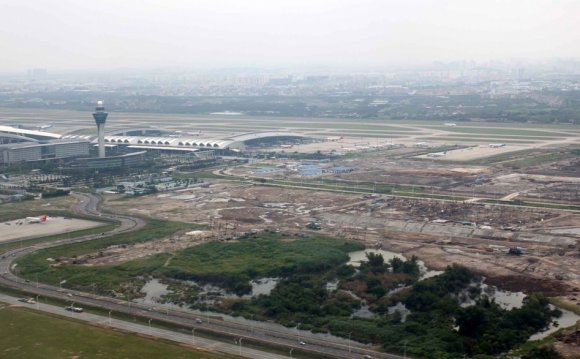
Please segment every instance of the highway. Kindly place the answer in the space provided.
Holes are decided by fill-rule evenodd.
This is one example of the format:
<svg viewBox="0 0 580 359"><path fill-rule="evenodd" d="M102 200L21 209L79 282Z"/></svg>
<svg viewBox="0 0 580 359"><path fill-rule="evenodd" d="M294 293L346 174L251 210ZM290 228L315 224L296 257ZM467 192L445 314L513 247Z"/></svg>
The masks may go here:
<svg viewBox="0 0 580 359"><path fill-rule="evenodd" d="M204 316L183 310L154 308L149 305L135 303L110 297L100 296L89 293L65 289L54 286L26 281L13 274L14 263L19 257L42 249L97 239L143 228L147 222L141 219L122 215L99 213L100 198L94 195L75 193L74 195L79 201L75 213L118 221L120 225L114 229L103 234L91 235L33 245L10 250L0 254L0 285L24 291L34 296L49 297L75 303L75 306L92 306L118 313L122 313L147 318L154 322L163 322L214 333L231 338L242 338L242 342L259 342L283 348L310 352L336 358L361 358L365 356L387 359L403 359L401 356L378 352L363 344L336 337L320 337L304 331L297 331L262 322L255 322L254 326L230 320L218 319ZM173 337L168 339L183 342L191 343L191 338L179 333L155 329L147 334L166 338L172 332ZM264 352L242 351L242 357L273 359L281 356ZM211 341L212 343L200 340L196 345L207 347L213 350L221 350L222 343ZM133 323L124 322L119 320L117 324L130 331L139 332L142 328ZM105 317L87 314L85 319L98 323L109 320ZM41 310L54 308L43 304ZM61 309L62 314L68 313Z"/></svg>

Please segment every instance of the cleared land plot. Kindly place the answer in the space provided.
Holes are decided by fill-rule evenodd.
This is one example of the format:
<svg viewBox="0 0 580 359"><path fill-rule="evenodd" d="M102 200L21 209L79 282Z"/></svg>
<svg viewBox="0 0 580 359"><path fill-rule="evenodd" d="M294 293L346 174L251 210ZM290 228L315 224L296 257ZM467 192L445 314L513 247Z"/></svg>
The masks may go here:
<svg viewBox="0 0 580 359"><path fill-rule="evenodd" d="M448 151L441 153L441 156L435 158L433 154L428 154L416 156L416 158L441 160L452 161L467 161L499 155L505 153L517 151L526 149L526 146L516 145L511 145L507 146L494 148L487 146L483 146L471 147Z"/></svg>
<svg viewBox="0 0 580 359"><path fill-rule="evenodd" d="M63 217L48 217L47 221L40 223L30 223L24 218L0 223L2 234L0 237L0 242L4 242L12 240L25 239L52 235L71 232L103 226L105 223L81 219L77 219L71 218L67 219Z"/></svg>
<svg viewBox="0 0 580 359"><path fill-rule="evenodd" d="M17 359L22 358L30 359L37 358L47 359L54 358L172 358L205 359L234 358L232 356L195 351L157 340L149 340L136 336L92 326L65 318L16 307L1 308L0 325L4 330L0 338L0 357Z"/></svg>

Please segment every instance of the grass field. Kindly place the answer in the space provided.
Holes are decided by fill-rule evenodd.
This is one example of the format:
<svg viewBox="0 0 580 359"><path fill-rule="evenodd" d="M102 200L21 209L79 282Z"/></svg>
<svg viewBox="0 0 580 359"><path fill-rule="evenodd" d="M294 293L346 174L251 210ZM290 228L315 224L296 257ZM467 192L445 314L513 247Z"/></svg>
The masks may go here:
<svg viewBox="0 0 580 359"><path fill-rule="evenodd" d="M552 132L535 130L531 130L512 128L493 128L471 127L446 127L444 130L448 132L452 132L470 134L477 134L500 135L516 135L521 136L540 137L544 136L548 137L552 137L560 133ZM562 133L563 136L567 134Z"/></svg>
<svg viewBox="0 0 580 359"><path fill-rule="evenodd" d="M0 357L17 359L22 358L30 359L39 358L45 359L58 358L105 358L109 359L124 358L150 358L203 359L236 358L222 353L218 354L184 348L164 340L150 340L132 335L96 327L63 317L56 316L18 307L5 307L0 310L0 327L2 331L0 338Z"/></svg>
<svg viewBox="0 0 580 359"><path fill-rule="evenodd" d="M499 138L490 138L488 137L484 138L476 137L478 138L472 137L455 137L441 136L439 137L426 137L421 139L432 141L444 141L458 143L470 142L481 143L496 143L498 142L510 144L533 144L537 142L528 140L518 140Z"/></svg>
<svg viewBox="0 0 580 359"><path fill-rule="evenodd" d="M295 239L275 234L266 234L232 243L212 242L188 248L176 254L166 267L168 271L177 270L202 275L216 273L240 274L245 273L256 276L281 275L285 272L293 272L298 269L308 268L314 270L348 261L348 252L364 249L363 245L353 242L321 237L312 237Z"/></svg>

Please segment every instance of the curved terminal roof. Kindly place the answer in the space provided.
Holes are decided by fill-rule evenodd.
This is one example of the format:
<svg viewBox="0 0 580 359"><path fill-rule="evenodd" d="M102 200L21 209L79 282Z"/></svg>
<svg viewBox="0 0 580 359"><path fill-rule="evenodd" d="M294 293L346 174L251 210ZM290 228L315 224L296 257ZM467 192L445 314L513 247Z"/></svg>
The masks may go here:
<svg viewBox="0 0 580 359"><path fill-rule="evenodd" d="M109 130L107 131L106 135L111 136L134 136L132 135L128 135L128 133L141 132L143 136L144 135L149 132L153 132L160 133L167 132L167 131L160 128L152 127L128 127L124 128L120 128Z"/></svg>
<svg viewBox="0 0 580 359"><path fill-rule="evenodd" d="M26 142L38 142L39 140L29 137L23 136L5 132L1 132L0 130L0 139L7 139L20 140Z"/></svg>
<svg viewBox="0 0 580 359"><path fill-rule="evenodd" d="M60 138L65 139L79 139L91 141L97 138L95 137L97 136L89 135L65 135Z"/></svg>
<svg viewBox="0 0 580 359"><path fill-rule="evenodd" d="M0 125L0 132L31 138L39 140L54 139L60 139L62 136L58 134L48 132L32 130L25 129L8 126Z"/></svg>
<svg viewBox="0 0 580 359"><path fill-rule="evenodd" d="M190 137L157 137L135 136L105 136L105 143L125 145L144 145L164 147L188 147L203 148L226 149L237 141L206 138Z"/></svg>
<svg viewBox="0 0 580 359"><path fill-rule="evenodd" d="M280 137L305 137L304 134L292 132L280 131L269 131L267 132L255 132L242 134L228 137L228 139L233 140L239 142L243 142L252 140L269 138Z"/></svg>

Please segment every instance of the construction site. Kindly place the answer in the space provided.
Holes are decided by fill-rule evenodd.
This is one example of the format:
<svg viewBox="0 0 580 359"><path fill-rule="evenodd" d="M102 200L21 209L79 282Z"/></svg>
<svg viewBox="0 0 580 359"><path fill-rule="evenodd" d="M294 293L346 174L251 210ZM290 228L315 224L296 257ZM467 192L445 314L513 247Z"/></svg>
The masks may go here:
<svg viewBox="0 0 580 359"><path fill-rule="evenodd" d="M512 292L541 292L556 299L562 307L578 312L580 307L580 153L575 144L580 133L541 129L543 135L513 134L517 129L487 128L487 132L506 130L512 136L530 136L530 143L511 144L506 136L469 137L476 128L465 127L461 138L450 138L454 133L431 125L391 125L390 129L402 132L392 136L375 129L375 137L354 135L355 130L304 129L305 123L289 121L284 133L266 132L233 136L245 144L243 150L222 153L223 157L200 168L167 165L156 183L144 179L160 173L139 174L144 180L113 178L109 188L98 188L103 198L102 210L115 214L157 219L202 226L195 230L179 230L169 235L140 242L118 243L85 254L51 258L50 268L117 266L136 260L166 255L163 267L188 248L212 242L236 243L256 233L281 233L287 242L314 235L361 242L368 248L393 252L408 258L415 256L431 271L441 271L454 262L467 267L485 278L485 283ZM18 225L18 220L7 222L6 228L27 227L46 235L90 228L97 224L69 220L55 217L41 223ZM228 130L226 121L210 128L214 138ZM310 140L287 139L298 128ZM25 183L25 177L14 176L5 186ZM136 188L146 186L154 187L147 193L129 189L131 182ZM184 129L186 125L178 121L169 125L173 130ZM149 150L157 151L166 143L156 140ZM20 228L11 238L29 238ZM573 344L565 344L568 337L560 343L562 353ZM163 161L174 155L165 152Z"/></svg>
<svg viewBox="0 0 580 359"><path fill-rule="evenodd" d="M442 164L392 159L381 153L362 158L328 162L290 163L276 160L213 171L216 175L228 175L227 179L206 178L206 186L138 198L107 197L106 205L119 212L192 223L206 223L209 229L202 239L185 235L138 248L144 254L162 251L172 251L210 239L232 240L245 233L260 231L278 231L292 233L316 232L339 238L348 238L363 241L369 246L417 256L432 269L443 269L450 263L461 263L484 274L489 281L511 290L528 292L538 290L564 297L575 306L580 299L580 253L577 242L580 237L580 214L573 210L524 206L505 196L516 191L527 199L534 193L556 194L559 188L545 183L573 184L577 179L530 175L530 190L525 192L523 186L517 186L527 175L505 175L505 169L481 165L457 167ZM389 184L396 190L391 193L379 193L380 187Z"/></svg>

